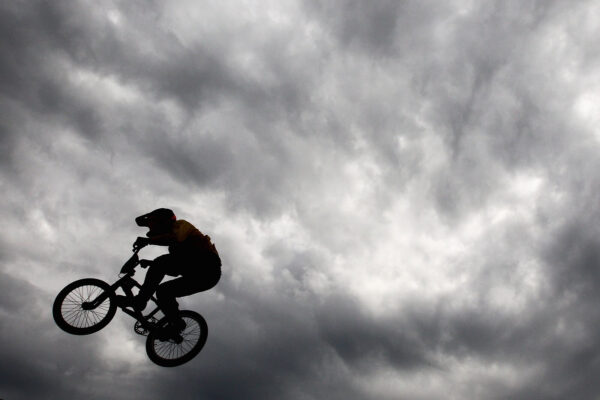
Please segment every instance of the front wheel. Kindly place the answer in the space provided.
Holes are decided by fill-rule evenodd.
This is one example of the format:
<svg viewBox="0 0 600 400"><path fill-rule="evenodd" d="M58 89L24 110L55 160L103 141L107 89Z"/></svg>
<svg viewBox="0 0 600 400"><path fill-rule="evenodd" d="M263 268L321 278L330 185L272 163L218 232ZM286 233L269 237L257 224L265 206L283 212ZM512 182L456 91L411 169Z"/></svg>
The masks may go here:
<svg viewBox="0 0 600 400"><path fill-rule="evenodd" d="M92 278L87 278L73 282L60 291L55 300L53 306L53 316L56 323L60 328L69 333L77 335L84 335L96 332L103 328L111 321L115 314L116 310L116 305L114 295L109 284L101 280ZM92 303L97 299L102 300L96 305Z"/></svg>
<svg viewBox="0 0 600 400"><path fill-rule="evenodd" d="M199 353L206 343L208 332L208 327L204 318L199 314L193 311L188 310L184 310L179 313L181 318L185 321L186 326L180 334L178 339L171 339L165 340L161 337L159 328L152 330L147 337L146 348L149 359L160 366L167 367L174 367L185 363L189 361Z"/></svg>

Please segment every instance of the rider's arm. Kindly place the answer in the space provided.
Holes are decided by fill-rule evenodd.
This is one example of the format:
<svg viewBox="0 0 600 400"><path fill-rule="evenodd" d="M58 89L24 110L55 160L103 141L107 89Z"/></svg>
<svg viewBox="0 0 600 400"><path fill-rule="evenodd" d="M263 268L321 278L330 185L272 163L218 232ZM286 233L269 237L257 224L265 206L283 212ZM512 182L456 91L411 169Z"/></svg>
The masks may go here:
<svg viewBox="0 0 600 400"><path fill-rule="evenodd" d="M174 244L176 241L176 237L174 233L170 232L165 234L155 235L148 237L148 243L153 245L157 245L168 246Z"/></svg>
<svg viewBox="0 0 600 400"><path fill-rule="evenodd" d="M188 222L183 220L178 220L173 224L172 231L167 233L161 234L154 234L150 231L147 235L146 244L158 245L167 246L171 246L184 241L193 231L197 231L195 227Z"/></svg>

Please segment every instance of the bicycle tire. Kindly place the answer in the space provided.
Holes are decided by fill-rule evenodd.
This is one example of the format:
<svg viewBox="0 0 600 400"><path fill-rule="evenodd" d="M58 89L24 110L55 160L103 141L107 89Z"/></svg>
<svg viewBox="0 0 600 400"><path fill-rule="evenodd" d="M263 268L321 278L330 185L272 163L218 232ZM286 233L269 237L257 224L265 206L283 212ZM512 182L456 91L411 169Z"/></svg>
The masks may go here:
<svg viewBox="0 0 600 400"><path fill-rule="evenodd" d="M55 300L53 306L53 316L56 323L60 328L68 333L76 335L87 335L98 331L105 327L112 319L116 312L117 307L115 301L114 293L110 293L107 299L96 308L92 310L85 310L81 307L83 303L94 299L103 292L110 291L110 285L102 280L91 278L86 278L75 281L68 285L60 291Z"/></svg>
<svg viewBox="0 0 600 400"><path fill-rule="evenodd" d="M204 318L196 312L189 310L182 310L179 315L186 323L186 327L180 334L183 339L182 343L176 343L173 339L163 341L159 339L159 329L155 329L150 332L147 338L146 345L146 352L151 361L160 366L167 367L173 367L181 365L193 359L202 349L206 342L208 334L208 327Z"/></svg>

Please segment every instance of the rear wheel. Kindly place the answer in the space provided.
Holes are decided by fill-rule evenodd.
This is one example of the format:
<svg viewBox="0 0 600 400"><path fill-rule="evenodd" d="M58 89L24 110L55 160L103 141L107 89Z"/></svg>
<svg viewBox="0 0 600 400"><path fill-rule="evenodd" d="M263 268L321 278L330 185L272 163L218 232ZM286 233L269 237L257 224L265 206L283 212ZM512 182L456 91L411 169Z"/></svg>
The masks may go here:
<svg viewBox="0 0 600 400"><path fill-rule="evenodd" d="M146 344L146 349L149 359L158 365L165 367L174 367L186 363L196 356L202 349L206 343L208 332L208 327L206 322L202 316L194 311L186 310L180 312L180 316L186 324L186 327L177 335L167 340L161 337L161 332L160 328L152 330L148 336Z"/></svg>
<svg viewBox="0 0 600 400"><path fill-rule="evenodd" d="M57 296L53 305L53 316L56 323L60 328L69 333L77 335L84 335L96 332L103 328L111 321L115 314L116 310L116 306L114 294L110 289L110 285L101 280L92 278L86 278L74 282L66 286ZM102 302L95 307L91 307L92 302L103 294L107 297Z"/></svg>

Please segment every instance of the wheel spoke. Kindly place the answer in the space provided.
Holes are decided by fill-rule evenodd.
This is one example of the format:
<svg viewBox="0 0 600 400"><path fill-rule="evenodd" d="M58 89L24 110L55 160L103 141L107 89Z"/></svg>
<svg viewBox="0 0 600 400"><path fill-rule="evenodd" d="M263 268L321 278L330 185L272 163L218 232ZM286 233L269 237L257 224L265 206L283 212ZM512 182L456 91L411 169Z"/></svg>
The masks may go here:
<svg viewBox="0 0 600 400"><path fill-rule="evenodd" d="M95 308L87 310L82 308L84 303L90 303L96 299L104 290L103 288L93 284L89 284L76 287L70 292L65 295L60 307L60 312L64 321L69 325L76 328L86 328L91 327L99 323L107 316L110 311L110 299L108 298Z"/></svg>
<svg viewBox="0 0 600 400"><path fill-rule="evenodd" d="M196 347L204 345L201 343L202 332L202 328L197 320L186 316L184 319L186 323L186 326L180 334L183 339L180 343L176 343L173 339L162 341L155 337L152 344L153 352L158 359L168 363L177 361L182 359L187 355L200 349Z"/></svg>

